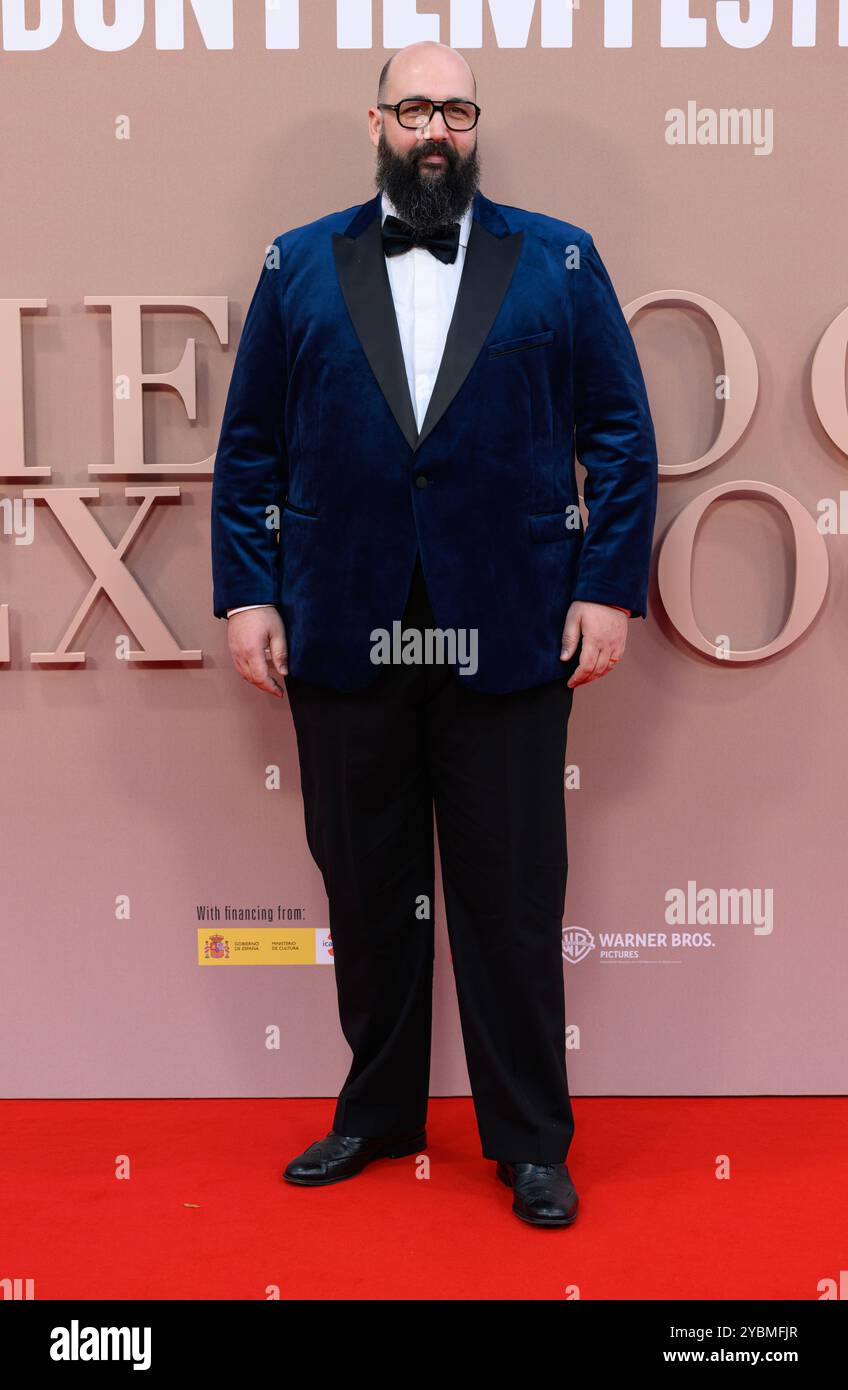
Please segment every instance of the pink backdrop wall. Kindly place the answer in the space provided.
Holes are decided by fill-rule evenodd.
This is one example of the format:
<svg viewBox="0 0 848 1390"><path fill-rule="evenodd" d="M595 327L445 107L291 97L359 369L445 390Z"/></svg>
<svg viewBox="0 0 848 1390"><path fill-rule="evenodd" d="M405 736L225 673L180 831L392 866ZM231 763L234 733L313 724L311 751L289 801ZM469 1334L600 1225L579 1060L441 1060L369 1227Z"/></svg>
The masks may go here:
<svg viewBox="0 0 848 1390"><path fill-rule="evenodd" d="M151 2L139 38L119 51L96 51L75 31L73 5L55 4L65 24L53 43L37 51L0 50L4 170L0 236L0 470L0 593L0 699L3 769L1 1091L6 1097L336 1095L350 1058L338 1025L332 964L204 967L198 963L198 905L270 905L302 910L299 927L326 927L324 887L307 851L290 708L244 684L230 666L224 625L211 616L208 479L185 468L213 454L238 338L266 246L281 231L372 196L373 156L365 121L387 53L423 37L458 45L477 71L483 192L589 228L625 304L661 291L687 291L721 305L745 331L760 375L756 408L740 439L711 465L661 477L649 622L633 622L619 671L576 692L568 748L569 881L564 929L570 1087L577 1094L829 1093L845 1090L844 800L846 751L846 531L808 537L798 588L808 599L824 556L826 590L793 642L763 659L723 659L717 648L760 649L781 633L792 611L796 538L778 499L735 496L712 505L698 529L690 575L694 617L714 652L697 651L668 614L689 590L680 561L659 592L656 569L672 523L707 490L742 480L764 482L797 500L812 522L846 489L844 335L831 352L829 390L814 400L811 367L821 337L846 306L846 200L842 148L848 17L838 0L817 5L781 3L768 36L746 48L718 29L716 4L638 1L630 46L618 47L629 6L582 0L567 47L563 6L457 4L411 3L340 4L281 5L278 38L299 11L298 47L266 48L264 5L237 0L232 48L207 49L192 6L185 5L184 48L157 47ZM665 468L703 455L729 407L715 392L724 365L716 331L695 307L645 309L633 322ZM125 659L145 641L102 591L69 643L85 662L33 662L30 654L56 651L92 583L91 570L48 499L33 500L33 533L15 536L12 500L37 492L98 487L99 497L77 502L116 547L144 503L124 490L172 488L154 505L122 559L179 649L203 654L180 662ZM84 302L116 296L177 297L177 305L143 312L143 371L169 374L196 338L196 420L172 389L143 390L144 474L97 475L116 455L110 311ZM668 143L666 115L689 104L773 111L773 147ZM438 900L432 1094L469 1092L441 904ZM669 925L667 894L692 882L701 890L749 889L769 909L767 931L750 922ZM203 314L178 307L179 298L228 299L229 345ZM604 956L605 933L667 933L669 941L618 947L625 955ZM683 13L706 21L703 46L683 46ZM50 471L20 476L20 410L27 469Z"/></svg>

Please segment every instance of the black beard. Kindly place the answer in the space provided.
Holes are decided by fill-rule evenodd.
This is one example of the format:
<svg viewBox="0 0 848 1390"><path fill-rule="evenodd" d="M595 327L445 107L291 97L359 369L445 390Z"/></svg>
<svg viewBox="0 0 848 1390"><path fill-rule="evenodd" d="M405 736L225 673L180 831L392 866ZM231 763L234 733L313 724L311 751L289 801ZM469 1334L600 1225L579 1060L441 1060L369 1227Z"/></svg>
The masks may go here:
<svg viewBox="0 0 848 1390"><path fill-rule="evenodd" d="M423 141L407 154L398 154L389 145L381 129L378 147L375 179L379 192L385 192L397 211L398 216L420 233L427 235L447 223L461 220L478 189L480 168L477 144L467 156L459 156L451 145L434 141ZM442 154L447 161L441 170L422 174L418 166L423 158L433 154Z"/></svg>

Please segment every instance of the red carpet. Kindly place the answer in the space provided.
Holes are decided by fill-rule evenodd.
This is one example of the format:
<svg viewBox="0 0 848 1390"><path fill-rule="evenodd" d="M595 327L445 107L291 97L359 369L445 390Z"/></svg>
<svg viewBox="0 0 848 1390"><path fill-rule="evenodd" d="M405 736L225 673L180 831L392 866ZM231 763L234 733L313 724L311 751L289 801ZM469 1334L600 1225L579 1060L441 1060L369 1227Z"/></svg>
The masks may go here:
<svg viewBox="0 0 848 1390"><path fill-rule="evenodd" d="M568 1165L581 1201L573 1227L538 1231L511 1214L511 1192L495 1178L495 1164L482 1159L470 1099L432 1099L428 1123L430 1179L416 1179L416 1158L379 1161L351 1180L316 1191L290 1186L279 1177L284 1163L331 1127L333 1099L3 1101L1 1277L33 1279L35 1299L265 1299L275 1284L282 1299L561 1299L576 1285L583 1299L818 1299L818 1283L848 1267L848 1112L843 1098L578 1098L574 1103L577 1130ZM114 1177L121 1154L131 1161L129 1181ZM729 1156L730 1179L716 1180L716 1162Z"/></svg>

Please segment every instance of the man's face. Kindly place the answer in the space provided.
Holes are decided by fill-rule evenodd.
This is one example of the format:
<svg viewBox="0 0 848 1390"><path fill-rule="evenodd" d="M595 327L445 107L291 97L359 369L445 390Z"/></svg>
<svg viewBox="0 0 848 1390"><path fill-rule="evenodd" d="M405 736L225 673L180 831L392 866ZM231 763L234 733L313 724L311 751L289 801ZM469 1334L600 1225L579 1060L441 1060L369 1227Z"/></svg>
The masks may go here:
<svg viewBox="0 0 848 1390"><path fill-rule="evenodd" d="M388 195L403 220L425 233L447 222L460 220L479 187L479 163L476 128L469 131L453 131L445 125L442 112L435 112L429 125L411 129L400 125L394 112L385 110L379 135L375 176L378 189ZM391 98L392 103L419 92L409 92ZM433 100L442 99L432 93Z"/></svg>

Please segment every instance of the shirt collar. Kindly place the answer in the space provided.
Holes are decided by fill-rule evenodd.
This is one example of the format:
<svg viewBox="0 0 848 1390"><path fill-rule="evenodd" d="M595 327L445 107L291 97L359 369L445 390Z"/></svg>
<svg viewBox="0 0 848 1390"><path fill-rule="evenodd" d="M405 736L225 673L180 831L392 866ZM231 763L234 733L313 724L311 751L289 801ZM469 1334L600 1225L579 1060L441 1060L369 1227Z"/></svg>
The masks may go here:
<svg viewBox="0 0 848 1390"><path fill-rule="evenodd" d="M473 199L460 220L460 233L459 238L460 244L464 249L468 244L473 216ZM384 190L381 195L382 221L389 215L400 216L387 194Z"/></svg>

